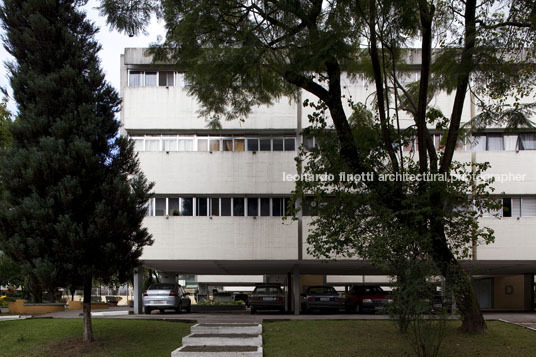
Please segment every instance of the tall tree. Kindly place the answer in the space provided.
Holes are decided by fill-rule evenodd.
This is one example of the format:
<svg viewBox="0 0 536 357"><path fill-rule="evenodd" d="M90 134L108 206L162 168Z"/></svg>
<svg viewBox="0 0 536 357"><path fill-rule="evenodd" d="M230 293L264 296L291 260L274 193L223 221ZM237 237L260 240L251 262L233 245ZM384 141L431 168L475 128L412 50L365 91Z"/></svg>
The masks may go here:
<svg viewBox="0 0 536 357"><path fill-rule="evenodd" d="M22 270L39 281L43 286L49 289L59 286L83 286L84 341L93 341L91 321L91 291L93 278L106 281L113 275L125 282L132 268L137 265L144 246L153 243L150 234L141 226L151 186L141 172L131 142L118 135L119 123L114 117L120 102L116 91L105 81L97 55L101 46L93 39L97 30L78 8L86 1L62 0L6 0L1 8L0 16L5 33L4 46L15 59L8 66L14 97L18 107L18 120L10 127L12 145L2 157L0 175L7 195L0 207L0 248L14 260L21 263Z"/></svg>
<svg viewBox="0 0 536 357"><path fill-rule="evenodd" d="M462 115L468 91L486 95L491 101L483 100L478 103L484 113L495 110L495 117L512 118L520 114L519 106L512 112L504 111L500 101L493 100L522 90L535 79L533 63L536 9L532 1L518 0L412 1L374 0L324 0L224 1L215 0L143 1L120 0L116 2L102 1L102 10L111 25L131 33L142 30L148 18L147 13L156 8L166 21L167 35L164 43L154 48L155 59L174 63L184 72L189 91L201 101L212 124L217 125L220 119L244 118L257 104L269 104L283 95L294 95L300 88L317 97L332 121L338 142L337 151L347 173L360 174L371 172L374 178L365 184L372 198L397 225L397 231L417 230L419 237L426 237L427 252L441 273L457 289L457 303L463 318L462 328L467 331L479 332L487 330L468 276L461 267L449 239L444 211L450 197L442 184L422 182L414 193L401 183L393 184L378 179L379 175L367 154L359 146L345 111L341 80L343 73L367 75L375 89L374 119L378 124L381 141L377 147L384 155L387 165L383 169L402 174L411 165L396 148L403 145L398 124L399 112L403 110L413 117L417 148L417 173L450 174L454 167L453 154L462 132ZM419 80L412 86L405 86L404 76L410 72L408 50L413 43L420 43ZM430 98L440 90L454 93L454 101L448 118L428 105ZM409 216L408 195L418 194L422 208L418 223ZM436 126L444 131L446 139L440 151L435 148L430 131Z"/></svg>

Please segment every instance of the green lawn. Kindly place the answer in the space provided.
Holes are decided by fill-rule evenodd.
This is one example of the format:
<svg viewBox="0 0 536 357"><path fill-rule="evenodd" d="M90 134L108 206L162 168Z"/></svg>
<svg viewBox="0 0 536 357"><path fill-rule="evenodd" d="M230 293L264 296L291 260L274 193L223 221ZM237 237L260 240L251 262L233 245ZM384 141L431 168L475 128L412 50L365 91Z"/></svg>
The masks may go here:
<svg viewBox="0 0 536 357"><path fill-rule="evenodd" d="M81 342L83 323L82 319L31 319L27 320L7 321L0 322L0 356L7 356L137 356L164 356L169 357L171 352L180 346L182 337L189 334L191 324L180 322L145 320L108 319L93 319L93 326L96 342L91 344L85 344Z"/></svg>
<svg viewBox="0 0 536 357"><path fill-rule="evenodd" d="M263 324L263 339L265 356L331 356L410 356L414 354L405 338L399 334L396 325L390 321L365 321L361 320L345 321L320 321L294 321L268 322ZM461 333L456 329L461 323L452 321L447 325L447 335L442 345L441 356L536 356L536 332L512 325L500 322L488 322L489 331L486 335L469 336Z"/></svg>

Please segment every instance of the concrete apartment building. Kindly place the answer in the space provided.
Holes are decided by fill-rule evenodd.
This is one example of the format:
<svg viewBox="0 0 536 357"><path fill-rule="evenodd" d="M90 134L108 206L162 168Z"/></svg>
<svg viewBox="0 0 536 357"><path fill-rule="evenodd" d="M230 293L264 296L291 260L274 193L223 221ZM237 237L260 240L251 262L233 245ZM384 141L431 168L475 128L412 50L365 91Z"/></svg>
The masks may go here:
<svg viewBox="0 0 536 357"><path fill-rule="evenodd" d="M145 248L142 258L143 264L173 277L177 274L194 274L201 289L208 284L251 285L256 282L280 282L289 292L300 291L307 285L327 283L339 286L372 281L385 282L387 278L366 261L345 259L327 263L315 259L307 253L307 233L312 217L300 215L297 220L282 220L286 204L295 182L284 180L284 174L296 174L296 149L303 143L302 129L309 125L307 116L311 110L283 99L271 106L258 108L244 121L222 122L223 128L217 131L208 129L204 120L198 117L199 103L184 90L183 77L170 66L152 64L144 49L127 48L121 58L122 134L134 139L142 168L149 180L155 182L155 198L151 200L145 223L155 240L153 245ZM536 270L536 133L511 133L497 128L487 130L474 144L465 146L456 152L455 160L465 162L491 162L490 174L524 175L521 181L508 180L495 183L497 197L503 199L502 220L492 216L482 218L482 223L494 229L496 236L494 244L477 247L474 259L462 263L474 275L474 284L483 309L533 310L534 306L534 274ZM345 93L352 95L355 101L367 101L373 90L364 80L345 80ZM448 116L454 98L445 94L433 99L431 104L439 108ZM465 122L475 115L476 109L468 94L463 116ZM412 125L410 117L401 119L404 126ZM135 283L139 297L140 274ZM286 300L298 301L299 293ZM303 91L302 99L314 97ZM417 67L420 56L414 55L414 60ZM139 298L134 305L139 309Z"/></svg>

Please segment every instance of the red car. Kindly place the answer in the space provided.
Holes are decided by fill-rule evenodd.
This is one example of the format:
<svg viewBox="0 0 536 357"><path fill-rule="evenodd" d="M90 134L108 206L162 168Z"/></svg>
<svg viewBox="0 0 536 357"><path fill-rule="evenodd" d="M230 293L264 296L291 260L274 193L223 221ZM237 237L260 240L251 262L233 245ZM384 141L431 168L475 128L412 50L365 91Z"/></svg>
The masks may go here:
<svg viewBox="0 0 536 357"><path fill-rule="evenodd" d="M355 312L359 313L368 312L375 313L384 310L387 304L391 303L392 299L389 293L385 291L378 285L356 285L346 294L345 303L345 308L346 312Z"/></svg>

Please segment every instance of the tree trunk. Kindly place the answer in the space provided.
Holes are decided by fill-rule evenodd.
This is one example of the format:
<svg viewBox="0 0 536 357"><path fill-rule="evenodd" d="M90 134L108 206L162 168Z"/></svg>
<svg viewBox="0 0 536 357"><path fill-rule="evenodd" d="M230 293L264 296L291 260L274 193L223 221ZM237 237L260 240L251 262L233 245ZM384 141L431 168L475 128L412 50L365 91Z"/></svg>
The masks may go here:
<svg viewBox="0 0 536 357"><path fill-rule="evenodd" d="M42 293L43 291L40 283L38 279L34 275L30 275L30 287L29 287L31 298L32 296L32 302L37 303L42 303Z"/></svg>
<svg viewBox="0 0 536 357"><path fill-rule="evenodd" d="M91 301L92 279L88 277L84 283L84 289L83 312L84 327L83 334L83 341L88 343L94 341L93 336L91 316Z"/></svg>
<svg viewBox="0 0 536 357"><path fill-rule="evenodd" d="M431 219L432 225L433 240L432 247L432 254L437 265L450 287L453 291L456 299L456 303L462 318L462 331L470 333L482 333L487 332L487 326L480 309L476 295L474 293L470 279L457 260L454 256L447 243L443 223L434 217Z"/></svg>

